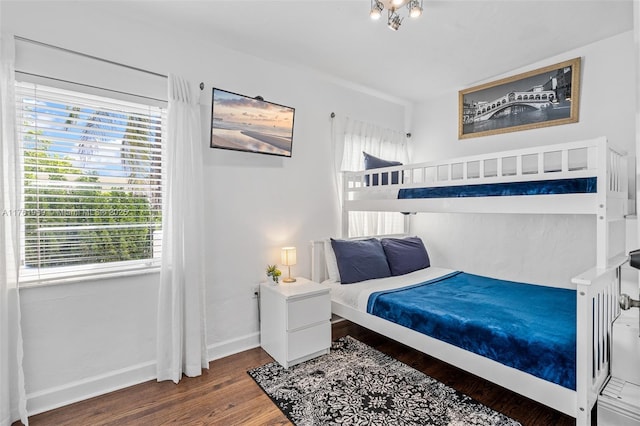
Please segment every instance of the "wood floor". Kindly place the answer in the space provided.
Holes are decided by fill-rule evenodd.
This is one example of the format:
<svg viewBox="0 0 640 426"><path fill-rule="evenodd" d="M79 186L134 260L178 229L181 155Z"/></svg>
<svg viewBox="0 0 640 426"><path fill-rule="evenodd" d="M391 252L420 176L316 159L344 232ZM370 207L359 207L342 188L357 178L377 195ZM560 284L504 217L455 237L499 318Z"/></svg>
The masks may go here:
<svg viewBox="0 0 640 426"><path fill-rule="evenodd" d="M272 361L271 357L259 347L212 362L202 376L194 378L185 378L178 384L151 381L34 416L29 419L31 426L50 425L80 425L84 426L113 425L290 425L287 419L246 373L250 369ZM341 321L333 324L333 339L349 335L411 366L472 397L486 405L515 419L524 425L559 426L576 424L574 419L462 371L449 365L347 321Z"/></svg>

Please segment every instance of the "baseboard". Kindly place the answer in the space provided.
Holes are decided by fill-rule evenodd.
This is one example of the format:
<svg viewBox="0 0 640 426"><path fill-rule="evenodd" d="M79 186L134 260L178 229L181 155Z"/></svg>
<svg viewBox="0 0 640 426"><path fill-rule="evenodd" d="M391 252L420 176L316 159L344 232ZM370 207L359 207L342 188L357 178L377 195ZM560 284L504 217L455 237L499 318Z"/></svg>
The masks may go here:
<svg viewBox="0 0 640 426"><path fill-rule="evenodd" d="M63 385L27 394L27 408L30 416L121 389L151 380L156 380L156 361L152 360L144 363L98 375ZM209 361L221 358L260 346L260 333L256 332L247 335L207 346L207 352Z"/></svg>
<svg viewBox="0 0 640 426"><path fill-rule="evenodd" d="M29 416L34 415L90 398L148 381L156 378L156 364L154 360L129 367L69 383L64 385L27 394L27 405Z"/></svg>
<svg viewBox="0 0 640 426"><path fill-rule="evenodd" d="M218 359L260 346L260 332L255 332L247 335L210 345L208 345L208 359L211 361Z"/></svg>

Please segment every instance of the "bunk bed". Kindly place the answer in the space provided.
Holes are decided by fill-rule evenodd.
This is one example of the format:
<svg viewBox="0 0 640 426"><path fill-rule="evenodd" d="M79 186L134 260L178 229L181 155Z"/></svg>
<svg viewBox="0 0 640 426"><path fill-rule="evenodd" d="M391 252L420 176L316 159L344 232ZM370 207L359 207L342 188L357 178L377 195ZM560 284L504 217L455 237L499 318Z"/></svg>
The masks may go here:
<svg viewBox="0 0 640 426"><path fill-rule="evenodd" d="M575 381L570 385L556 383L474 352L374 315L352 303L346 303L340 289L354 285L330 284L327 259L334 256L327 239L312 242L312 277L314 281L327 283L332 289L332 309L333 313L456 366L573 417L578 425L591 425L591 411L597 400L598 394L610 375L610 355L612 323L619 314L617 301L620 284L620 267L626 261L624 219L627 209L627 167L625 154L611 147L604 137L588 140L528 148L427 163L394 166L343 174L343 235L347 235L348 215L351 211L445 212L535 214L583 214L596 216L596 263L592 268L573 278L567 287L576 288L571 300L575 299ZM412 273L400 278L406 280ZM415 284L425 280L421 277Z"/></svg>

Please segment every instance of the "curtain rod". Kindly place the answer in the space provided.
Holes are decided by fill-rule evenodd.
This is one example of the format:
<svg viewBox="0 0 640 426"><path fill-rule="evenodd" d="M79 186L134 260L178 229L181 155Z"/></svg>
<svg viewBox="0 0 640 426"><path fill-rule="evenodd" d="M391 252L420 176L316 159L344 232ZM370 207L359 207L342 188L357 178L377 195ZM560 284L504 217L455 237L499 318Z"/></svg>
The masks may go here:
<svg viewBox="0 0 640 426"><path fill-rule="evenodd" d="M160 102L166 105L168 101L165 99L161 99L138 94L117 90L89 84L76 82L68 80L27 72L15 69L15 72L24 75L40 78L71 84L105 91L127 95L128 96Z"/></svg>
<svg viewBox="0 0 640 426"><path fill-rule="evenodd" d="M330 118L332 119L336 117L336 116L335 112L331 112L330 114ZM405 134L406 138L411 138L412 136L413 135L409 132Z"/></svg>
<svg viewBox="0 0 640 426"><path fill-rule="evenodd" d="M103 58L95 56L58 46L53 45L39 41L34 40L30 39L20 36L14 35L14 39L16 40L25 42L45 47L73 54L87 58L104 62L110 64L145 73L159 77L164 78L168 78L168 76L163 74L148 70L117 62Z"/></svg>

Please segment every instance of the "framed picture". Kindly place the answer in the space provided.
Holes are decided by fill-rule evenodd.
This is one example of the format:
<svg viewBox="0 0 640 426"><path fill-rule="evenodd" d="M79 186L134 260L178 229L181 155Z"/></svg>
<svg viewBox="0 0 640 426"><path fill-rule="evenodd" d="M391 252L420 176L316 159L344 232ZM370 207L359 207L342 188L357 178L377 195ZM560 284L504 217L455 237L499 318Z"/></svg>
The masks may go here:
<svg viewBox="0 0 640 426"><path fill-rule="evenodd" d="M459 91L459 139L477 137L571 123L578 122L580 68L581 58L577 58L567 61Z"/></svg>
<svg viewBox="0 0 640 426"><path fill-rule="evenodd" d="M295 109L290 107L266 101L261 97L252 97L216 88L212 88L212 113L210 147L215 148L287 157L292 157L292 149Z"/></svg>

